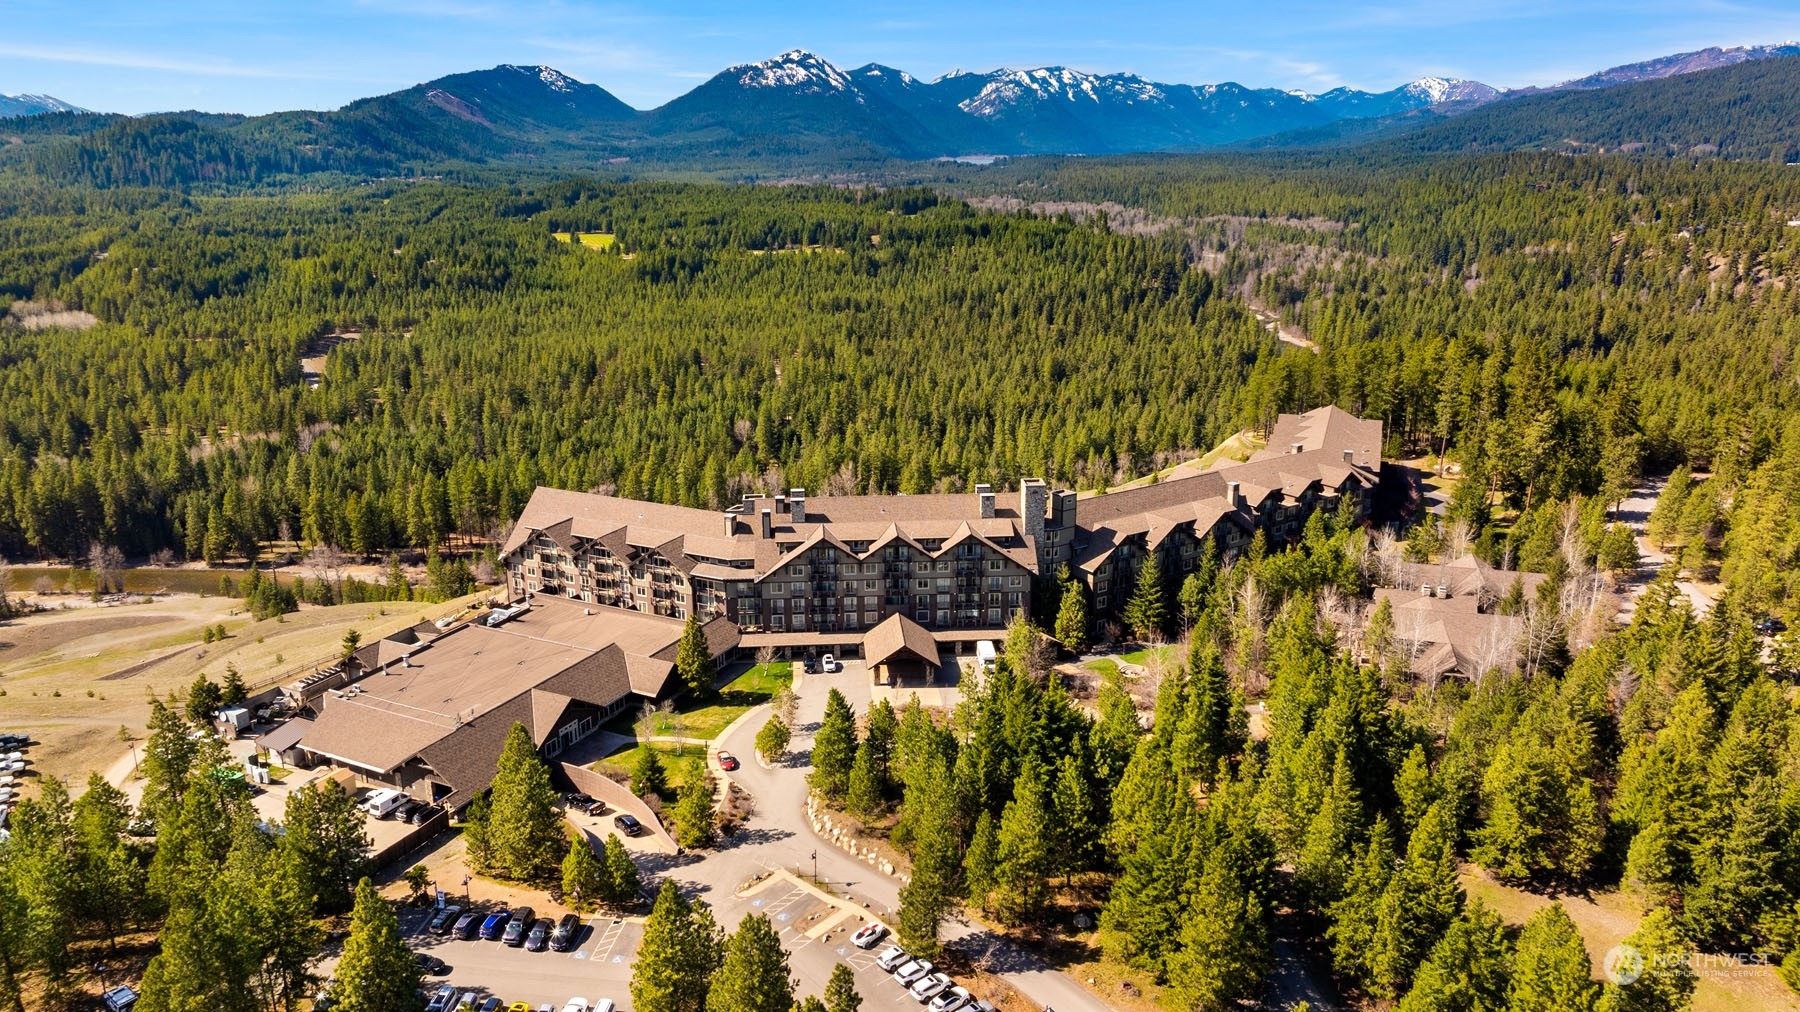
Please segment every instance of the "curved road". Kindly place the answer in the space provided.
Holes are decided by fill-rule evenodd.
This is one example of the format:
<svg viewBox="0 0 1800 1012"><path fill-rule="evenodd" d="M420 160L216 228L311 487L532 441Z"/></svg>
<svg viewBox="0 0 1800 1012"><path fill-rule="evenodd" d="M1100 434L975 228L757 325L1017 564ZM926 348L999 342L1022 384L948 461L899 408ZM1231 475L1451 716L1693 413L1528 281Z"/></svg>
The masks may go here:
<svg viewBox="0 0 1800 1012"><path fill-rule="evenodd" d="M875 916L891 925L898 902L899 883L814 834L805 814L807 761L829 688L837 687L860 714L871 704L868 677L859 664L846 663L844 672L833 675L796 675L797 725L786 764L765 768L755 755L754 738L767 716L763 707L724 732L717 745L740 758L740 770L728 775L754 797L755 811L747 825L715 855L670 867L667 873L706 894L715 907L758 870L781 867L809 877L816 853L817 874L824 885L869 907ZM1044 964L1036 955L965 921L950 921L943 928L946 941L981 936L991 940L999 975L1039 1006L1066 1012L1104 1012L1110 1007L1065 974Z"/></svg>

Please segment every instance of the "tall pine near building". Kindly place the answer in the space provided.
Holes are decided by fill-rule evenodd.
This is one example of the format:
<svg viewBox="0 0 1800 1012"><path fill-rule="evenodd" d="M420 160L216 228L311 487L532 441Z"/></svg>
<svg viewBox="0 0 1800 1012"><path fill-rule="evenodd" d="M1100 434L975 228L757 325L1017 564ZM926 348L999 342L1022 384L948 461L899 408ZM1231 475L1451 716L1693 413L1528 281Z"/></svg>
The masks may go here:
<svg viewBox="0 0 1800 1012"><path fill-rule="evenodd" d="M521 723L513 724L499 759L491 792L486 834L496 872L517 881L548 882L557 875L562 854L562 820L555 806L557 796L550 782L549 771L538 754L528 729Z"/></svg>
<svg viewBox="0 0 1800 1012"><path fill-rule="evenodd" d="M1061 599L1054 621L1054 635L1065 651L1078 655L1085 653L1089 645L1091 619L1084 586L1070 578L1065 580L1062 588Z"/></svg>
<svg viewBox="0 0 1800 1012"><path fill-rule="evenodd" d="M1416 975L1412 987L1398 1005L1395 1012L1509 1012L1509 954L1504 925L1499 916L1477 901L1448 928Z"/></svg>
<svg viewBox="0 0 1800 1012"><path fill-rule="evenodd" d="M702 699L712 696L717 675L716 667L703 630L696 617L689 615L685 623L676 656L676 672L691 695Z"/></svg>
<svg viewBox="0 0 1800 1012"><path fill-rule="evenodd" d="M710 987L723 957L725 939L705 903L684 898L673 879L665 879L644 927L644 932L629 987L635 1012L706 1012Z"/></svg>
<svg viewBox="0 0 1800 1012"><path fill-rule="evenodd" d="M1134 637L1143 642L1161 642L1167 623L1168 611L1160 564L1156 555L1152 553L1142 558L1133 592L1127 603L1122 616Z"/></svg>
<svg viewBox="0 0 1800 1012"><path fill-rule="evenodd" d="M1049 899L1048 879L1055 869L1051 817L1043 771L1034 757L1027 757L1013 786L1013 798L1005 807L998 833L998 864L996 869L994 910L1000 921L1012 927L1036 921L1042 916Z"/></svg>
<svg viewBox="0 0 1800 1012"><path fill-rule="evenodd" d="M724 958L707 995L705 1012L792 1012L797 981L791 977L788 956L766 914L746 915L726 944Z"/></svg>
<svg viewBox="0 0 1800 1012"><path fill-rule="evenodd" d="M359 882L355 893L350 932L335 974L334 1008L347 1012L417 1012L420 1004L417 994L421 979L420 969L411 950L405 945L395 913L366 878Z"/></svg>
<svg viewBox="0 0 1800 1012"><path fill-rule="evenodd" d="M813 770L808 779L812 789L829 802L840 803L846 798L858 744L854 712L841 692L835 687L829 691L819 731L815 735L812 753Z"/></svg>

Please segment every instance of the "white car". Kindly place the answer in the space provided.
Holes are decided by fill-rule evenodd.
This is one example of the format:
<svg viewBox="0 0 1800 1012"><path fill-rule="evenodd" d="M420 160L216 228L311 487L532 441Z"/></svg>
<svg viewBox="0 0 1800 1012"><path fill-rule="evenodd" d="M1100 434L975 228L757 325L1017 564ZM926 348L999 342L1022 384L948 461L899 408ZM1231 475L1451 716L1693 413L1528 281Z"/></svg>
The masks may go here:
<svg viewBox="0 0 1800 1012"><path fill-rule="evenodd" d="M877 957L876 964L882 971L892 972L908 962L913 958L900 946L890 946Z"/></svg>
<svg viewBox="0 0 1800 1012"><path fill-rule="evenodd" d="M929 1012L957 1012L974 1000L972 995L965 987L958 985L944 990L930 1002Z"/></svg>
<svg viewBox="0 0 1800 1012"><path fill-rule="evenodd" d="M886 928L880 924L871 922L860 929L854 934L851 941L855 947L866 950L874 947L888 932Z"/></svg>
<svg viewBox="0 0 1800 1012"><path fill-rule="evenodd" d="M916 959L894 971L893 976L898 983L909 987L917 980L933 972L935 966L931 961L923 959Z"/></svg>
<svg viewBox="0 0 1800 1012"><path fill-rule="evenodd" d="M911 985L909 992L916 1001L925 1002L937 996L952 985L952 980L947 974L939 972L920 978Z"/></svg>
<svg viewBox="0 0 1800 1012"><path fill-rule="evenodd" d="M821 666L824 673L835 673L841 670L841 666L832 654L827 653L822 656Z"/></svg>
<svg viewBox="0 0 1800 1012"><path fill-rule="evenodd" d="M562 1012L590 1012L590 1006L587 1000L582 997L572 997L567 1001L563 1007Z"/></svg>

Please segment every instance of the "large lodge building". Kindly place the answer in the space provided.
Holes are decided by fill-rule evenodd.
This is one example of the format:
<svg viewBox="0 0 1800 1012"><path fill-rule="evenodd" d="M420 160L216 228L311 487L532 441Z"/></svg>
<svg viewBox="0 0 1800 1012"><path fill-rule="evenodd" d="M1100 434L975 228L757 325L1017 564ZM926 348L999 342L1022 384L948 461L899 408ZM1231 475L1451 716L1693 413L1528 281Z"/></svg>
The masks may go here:
<svg viewBox="0 0 1800 1012"><path fill-rule="evenodd" d="M745 646L856 651L864 633L898 614L948 645L989 638L1030 601L1034 577L1054 574L1065 564L1085 584L1100 615L1120 611L1146 558L1153 556L1171 581L1196 565L1203 540L1210 535L1227 559L1246 548L1260 530L1273 548L1294 540L1314 509L1334 509L1348 496L1363 517L1381 477L1382 424L1329 407L1280 418L1265 449L1243 462L1087 498L1031 478L1006 497L981 484L970 494L809 497L801 488L774 495L752 495L720 512L539 487L502 550L511 597L548 596L674 618L727 619L745 631Z"/></svg>

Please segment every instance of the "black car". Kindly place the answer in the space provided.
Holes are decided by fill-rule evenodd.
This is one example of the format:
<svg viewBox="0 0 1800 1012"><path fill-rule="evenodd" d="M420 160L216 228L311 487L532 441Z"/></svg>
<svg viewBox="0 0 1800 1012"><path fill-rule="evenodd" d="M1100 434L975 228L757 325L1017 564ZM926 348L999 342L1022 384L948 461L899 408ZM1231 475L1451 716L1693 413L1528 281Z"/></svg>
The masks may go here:
<svg viewBox="0 0 1800 1012"><path fill-rule="evenodd" d="M632 816L628 814L621 813L615 817L614 821L617 828L626 835L634 837L640 834L643 830L642 824Z"/></svg>
<svg viewBox="0 0 1800 1012"><path fill-rule="evenodd" d="M556 923L549 918L540 918L532 923L525 939L524 946L527 951L538 952L544 951L548 946Z"/></svg>
<svg viewBox="0 0 1800 1012"><path fill-rule="evenodd" d="M534 910L530 907L520 907L512 912L512 919L506 926L500 939L506 946L517 947L523 945L527 934L533 926Z"/></svg>
<svg viewBox="0 0 1800 1012"><path fill-rule="evenodd" d="M1774 636L1786 631L1787 627L1785 622L1775 616L1767 616L1757 622L1754 628L1759 635L1768 636Z"/></svg>
<svg viewBox="0 0 1800 1012"><path fill-rule="evenodd" d="M469 910L461 915L455 922L451 932L454 937L463 940L474 940L477 936L485 915L475 910Z"/></svg>
<svg viewBox="0 0 1800 1012"><path fill-rule="evenodd" d="M436 912L429 923L429 931L434 934L442 935L449 934L463 912L461 905L450 905L442 908Z"/></svg>
<svg viewBox="0 0 1800 1012"><path fill-rule="evenodd" d="M582 921L578 914L569 913L562 916L551 934L549 942L551 948L556 951L563 952L573 949L581 933Z"/></svg>
<svg viewBox="0 0 1800 1012"><path fill-rule="evenodd" d="M815 658L811 657L806 657L803 661L803 671L807 674L815 674L819 673L820 669L819 661Z"/></svg>
<svg viewBox="0 0 1800 1012"><path fill-rule="evenodd" d="M426 805L425 803L414 799L408 799L394 809L389 817L395 821L404 823L412 821L413 815Z"/></svg>
<svg viewBox="0 0 1800 1012"><path fill-rule="evenodd" d="M440 806L432 804L421 804L406 817L405 821L411 824L423 824L443 810Z"/></svg>
<svg viewBox="0 0 1800 1012"><path fill-rule="evenodd" d="M585 811L589 805L593 803L594 799L584 793L572 792L564 795L564 804L571 809Z"/></svg>
<svg viewBox="0 0 1800 1012"><path fill-rule="evenodd" d="M427 953L420 952L415 954L415 959L422 973L428 976L435 976L447 973L449 968L442 959Z"/></svg>

